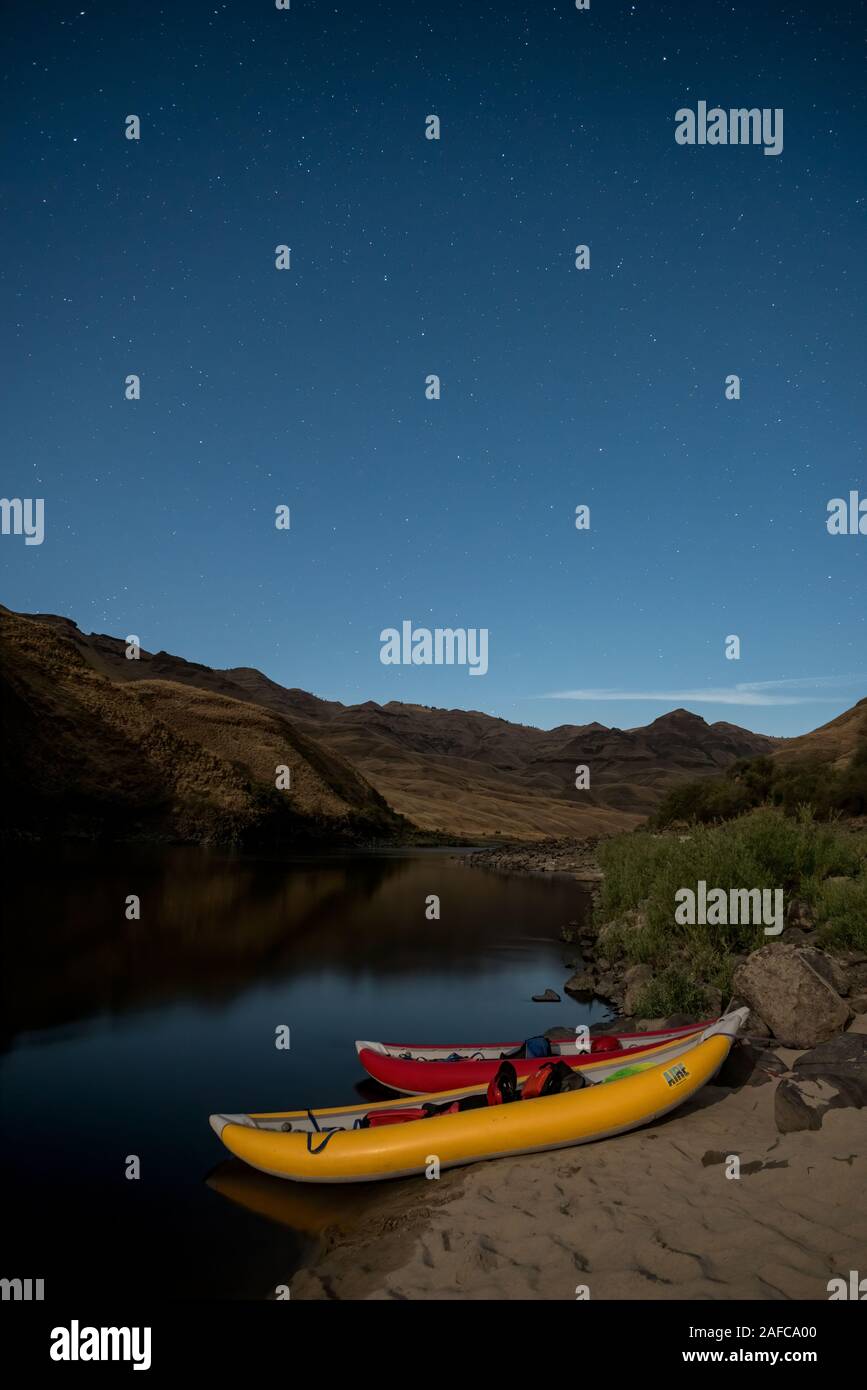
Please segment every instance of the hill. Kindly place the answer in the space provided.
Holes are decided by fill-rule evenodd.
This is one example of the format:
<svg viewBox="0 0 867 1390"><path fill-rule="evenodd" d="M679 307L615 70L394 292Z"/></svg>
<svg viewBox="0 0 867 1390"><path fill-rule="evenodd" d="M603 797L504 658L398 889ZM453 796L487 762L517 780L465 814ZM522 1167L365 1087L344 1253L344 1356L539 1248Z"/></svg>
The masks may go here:
<svg viewBox="0 0 867 1390"><path fill-rule="evenodd" d="M775 760L784 766L800 763L816 762L839 771L848 769L853 759L867 741L867 697L830 722L811 732L785 741L784 745L775 752Z"/></svg>
<svg viewBox="0 0 867 1390"><path fill-rule="evenodd" d="M67 665L75 658L78 682L84 669L110 683L118 710L157 720L165 731L217 757L227 769L221 794L234 806L229 771L239 759L246 779L264 791L283 742L288 739L311 771L309 785L299 773L300 806L331 821L353 813L376 822L387 807L423 830L464 838L502 837L532 839L607 833L632 828L653 812L670 786L685 779L713 777L735 762L778 750L782 742L723 722L712 724L680 708L643 727L623 731L595 723L542 730L474 711L441 709L398 702L346 705L278 684L254 668L214 669L162 651L127 661L124 641L105 634L84 634L70 619L47 614L7 615L7 620L30 625L63 644ZM575 769L581 764L590 767L590 789L575 790ZM74 727L78 709L66 710L68 732Z"/></svg>
<svg viewBox="0 0 867 1390"><path fill-rule="evenodd" d="M0 609L0 714L3 726L0 767L5 793L0 829L8 836L81 835L283 846L299 841L352 841L404 833L406 826L364 778L337 756L311 742L284 717L205 684L189 687L159 678L151 663L147 679L129 683L116 680L116 643L89 640L66 620L21 617ZM290 790L277 791L274 778L279 764L290 769Z"/></svg>

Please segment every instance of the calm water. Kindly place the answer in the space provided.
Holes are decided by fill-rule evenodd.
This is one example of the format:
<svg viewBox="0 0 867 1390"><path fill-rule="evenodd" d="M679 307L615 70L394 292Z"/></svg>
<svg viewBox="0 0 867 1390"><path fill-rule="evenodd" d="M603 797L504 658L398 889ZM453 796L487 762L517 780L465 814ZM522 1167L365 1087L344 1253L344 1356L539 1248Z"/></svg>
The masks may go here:
<svg viewBox="0 0 867 1390"><path fill-rule="evenodd" d="M156 852L66 852L51 859L19 856L4 868L5 930L0 1095L7 1218L1 1276L45 1277L47 1296L61 1289L174 1297L256 1297L289 1279L318 1231L336 1217L348 1219L376 1198L376 1187L309 1188L260 1177L228 1157L206 1122L211 1111L272 1110L382 1096L357 1065L355 1038L420 1041L507 1040L607 1016L603 1006L532 1004L530 994L561 986L573 949L559 941L560 927L588 910L587 898L567 878L501 877L436 852L274 861L175 849ZM124 900L133 892L141 897L141 921L126 921ZM442 899L441 921L425 920L425 899L433 893ZM273 1040L279 1024L291 1029L290 1051L277 1051ZM127 1155L141 1159L141 1180L124 1178Z"/></svg>

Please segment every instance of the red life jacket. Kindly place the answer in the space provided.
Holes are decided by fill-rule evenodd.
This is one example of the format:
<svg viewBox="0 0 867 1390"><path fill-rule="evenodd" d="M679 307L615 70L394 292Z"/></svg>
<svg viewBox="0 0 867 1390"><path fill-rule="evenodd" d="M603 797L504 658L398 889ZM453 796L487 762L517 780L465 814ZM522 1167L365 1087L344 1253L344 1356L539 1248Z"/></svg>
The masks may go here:
<svg viewBox="0 0 867 1390"><path fill-rule="evenodd" d="M365 1118L367 1122L367 1127L375 1127L406 1122L413 1120L424 1118L424 1111L419 1108L396 1108L388 1110L369 1112Z"/></svg>
<svg viewBox="0 0 867 1390"><path fill-rule="evenodd" d="M546 1083L552 1082L552 1069L558 1064L554 1061L548 1061L543 1064L523 1082L521 1093L522 1100L537 1098L543 1094Z"/></svg>
<svg viewBox="0 0 867 1390"><path fill-rule="evenodd" d="M569 1091L581 1089L587 1084L586 1079L581 1073L580 1069L571 1067L559 1059L553 1059L542 1064L523 1084L521 1095L523 1100L556 1095Z"/></svg>
<svg viewBox="0 0 867 1390"><path fill-rule="evenodd" d="M495 1076L491 1081L487 1089L487 1105L495 1105L512 1102L518 1098L517 1073L511 1062L503 1060Z"/></svg>
<svg viewBox="0 0 867 1390"><path fill-rule="evenodd" d="M591 1045L590 1049L591 1053L604 1053L622 1051L623 1049L619 1039L613 1036L604 1035L591 1039Z"/></svg>
<svg viewBox="0 0 867 1390"><path fill-rule="evenodd" d="M386 1125L403 1123L430 1117L432 1111L428 1108L422 1108L406 1107L369 1112L365 1118L366 1123L363 1127L377 1127ZM442 1114L458 1113L459 1107L458 1102L454 1102L447 1107L436 1112Z"/></svg>

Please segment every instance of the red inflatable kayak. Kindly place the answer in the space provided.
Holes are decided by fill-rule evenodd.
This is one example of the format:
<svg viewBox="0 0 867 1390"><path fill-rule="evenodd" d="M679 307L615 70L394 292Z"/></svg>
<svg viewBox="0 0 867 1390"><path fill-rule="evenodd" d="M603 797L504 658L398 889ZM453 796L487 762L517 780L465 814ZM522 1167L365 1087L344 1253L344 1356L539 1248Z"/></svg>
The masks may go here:
<svg viewBox="0 0 867 1390"><path fill-rule="evenodd" d="M360 1061L370 1076L383 1085L402 1094L414 1095L487 1084L495 1074L504 1056L514 1063L519 1080L537 1071L544 1055L521 1056L524 1045L521 1041L460 1045L423 1045L356 1041ZM575 1040L549 1040L550 1056L561 1059L570 1066L580 1068L609 1064L618 1056L631 1063L651 1057L670 1043L698 1034L714 1021L710 1020L674 1029L636 1033L603 1034L591 1036L583 1046Z"/></svg>

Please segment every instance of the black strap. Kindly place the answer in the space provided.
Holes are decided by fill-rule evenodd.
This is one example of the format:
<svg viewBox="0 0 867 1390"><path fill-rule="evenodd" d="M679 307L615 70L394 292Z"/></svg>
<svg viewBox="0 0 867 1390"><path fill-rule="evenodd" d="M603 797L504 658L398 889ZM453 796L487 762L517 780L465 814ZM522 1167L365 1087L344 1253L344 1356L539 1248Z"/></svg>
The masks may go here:
<svg viewBox="0 0 867 1390"><path fill-rule="evenodd" d="M344 1131L342 1125L323 1130L314 1112L308 1108L307 1116L313 1127L313 1131L308 1131L306 1136L307 1148L308 1153L315 1155L323 1151L333 1134ZM313 1147L314 1133L324 1136L318 1147Z"/></svg>
<svg viewBox="0 0 867 1390"><path fill-rule="evenodd" d="M343 1127L339 1126L322 1132L317 1125L317 1133L321 1133L324 1137L318 1147L313 1148L313 1133L307 1131L307 1150L309 1154L317 1155L322 1152L333 1135L339 1132L344 1132Z"/></svg>

